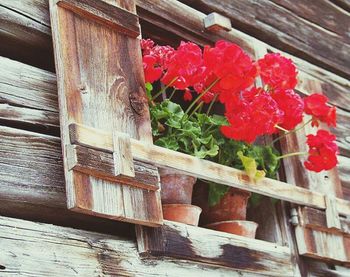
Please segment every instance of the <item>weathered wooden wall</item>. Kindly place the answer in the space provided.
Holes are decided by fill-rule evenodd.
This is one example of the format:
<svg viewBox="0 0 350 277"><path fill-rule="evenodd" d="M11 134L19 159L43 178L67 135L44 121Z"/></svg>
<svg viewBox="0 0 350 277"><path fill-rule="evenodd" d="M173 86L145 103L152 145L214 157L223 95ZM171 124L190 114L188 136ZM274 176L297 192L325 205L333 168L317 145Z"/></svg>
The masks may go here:
<svg viewBox="0 0 350 277"><path fill-rule="evenodd" d="M75 273L79 276L96 275L107 275L118 271L123 276L133 276L143 274L147 276L162 276L167 273L171 276L192 273L205 276L221 275L254 276L223 269L219 269L185 261L163 260L143 260L139 258L133 238L133 226L74 213L67 210L66 205L59 133L56 78L54 71L50 25L47 0L0 0L0 109L0 214L9 217L13 217L100 232L128 236L123 238L28 222L4 217L0 219L0 231L8 237L4 242L8 250L0 253L0 275L6 272L6 276L28 272L29 275L46 276L48 268L55 266L67 275ZM348 17L349 5L348 1L307 1L310 5L305 14L298 14L301 4L306 1L297 0L294 8L291 1L274 1L266 1L266 5L286 19L275 24L257 21L252 16L238 15L235 7L231 5L220 12L229 16L237 29L245 31L266 42L314 63L319 66L294 58L304 76L312 80L321 81L323 90L338 108L338 125L335 131L341 151L339 169L345 198L350 200L350 111L349 80L321 68L323 67L348 78L349 56L344 54L348 50L349 34L348 26L336 22ZM138 0L138 9L144 34L160 41L175 44L182 38L202 44L211 43L220 38L225 38L236 42L252 53L255 40L237 30L226 33L213 34L203 30L202 23L205 14L174 0L161 1L149 0ZM336 272L322 264L306 261L316 276L341 276ZM261 231L265 239L284 245L288 240L278 228L273 231ZM305 33L296 34L292 32L282 33L291 28L307 30L314 32L313 42L321 33L322 44L309 43ZM191 5L198 5L198 9L205 11L222 8L222 0L214 7L206 0L193 1L185 0ZM251 1L237 1L237 7L261 17L261 12L255 5L248 5ZM39 243L48 249L48 257L53 257L44 261L40 256L40 250L35 243ZM19 235L13 230L21 230L25 238L22 243L15 242ZM326 13L325 17L312 14L314 6ZM32 266L39 268L38 262L45 262L42 271L32 271ZM268 220L272 226L278 223L278 214ZM66 257L61 254L73 250L77 251ZM62 253L53 245L62 245ZM32 251L34 256L24 256ZM173 268L175 273L168 272L169 268ZM27 257L20 261L17 257ZM50 238L45 240L41 234ZM130 262L120 258L127 257ZM331 3L337 3L342 9ZM329 46L323 40L329 40ZM286 228L285 223L279 228ZM271 206L269 201L265 207ZM106 253L101 249L106 247Z"/></svg>
<svg viewBox="0 0 350 277"><path fill-rule="evenodd" d="M313 1L297 0L262 0L258 1L250 0L243 1L237 0L224 1L218 0L181 0L200 11L207 13L215 11L230 18L234 27L243 31L271 45L328 69L340 75L348 78L350 75L350 70L349 66L350 60L349 54L350 50L350 34L349 13L334 1L322 0Z"/></svg>

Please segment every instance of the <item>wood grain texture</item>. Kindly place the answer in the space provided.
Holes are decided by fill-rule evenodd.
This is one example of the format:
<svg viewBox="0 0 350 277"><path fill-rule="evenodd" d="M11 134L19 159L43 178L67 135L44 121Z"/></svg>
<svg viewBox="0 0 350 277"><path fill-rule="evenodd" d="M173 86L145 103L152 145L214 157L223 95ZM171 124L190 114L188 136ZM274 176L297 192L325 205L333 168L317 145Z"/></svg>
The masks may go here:
<svg viewBox="0 0 350 277"><path fill-rule="evenodd" d="M63 165L60 139L56 137L0 126L0 214L13 217L24 218L29 220L46 222L66 226L70 226L103 232L113 232L113 230L118 230L122 233L127 232L130 234L130 229L124 224L109 220L72 212L66 208L66 200Z"/></svg>
<svg viewBox="0 0 350 277"><path fill-rule="evenodd" d="M132 160L135 176L133 177L115 175L115 161L113 158L113 154L89 148L76 145L69 145L67 148L68 167L71 169L95 176L96 177L108 180L112 182L119 182L123 184L134 186L145 189L155 191L160 189L159 184L157 167L141 162Z"/></svg>
<svg viewBox="0 0 350 277"><path fill-rule="evenodd" d="M111 28L115 28L118 32L132 37L136 37L140 34L138 18L137 15L119 7L104 1L82 0L56 0L56 4L82 16L89 18L96 21L101 24L105 24Z"/></svg>
<svg viewBox="0 0 350 277"><path fill-rule="evenodd" d="M293 182L290 184L276 180L267 178L257 181L250 179L243 171L204 160L185 154L133 139L131 139L131 150L134 159L153 164L158 167L174 169L191 176L253 192L294 203L322 209L326 208L324 197L325 191L324 194L299 187ZM76 144L103 150L104 151L113 152L113 143L112 134L107 131L103 131L79 124L73 124L75 131L72 141ZM331 186L337 176L336 169L327 173L317 175L311 172L309 174ZM350 202L337 197L337 209L340 214L346 215L350 214ZM340 182L337 178L338 185L340 190ZM291 146L295 147L293 143Z"/></svg>
<svg viewBox="0 0 350 277"><path fill-rule="evenodd" d="M145 97L140 44L139 40L125 35L117 30L102 25L86 14L82 17L68 9L59 6L52 0L50 4L50 8L57 73L60 114L61 133L64 157L66 152L65 147L70 144L69 131L68 126L70 122L78 122L104 130L112 130L124 132L136 139L152 142L152 138L146 97ZM81 212L135 223L151 225L159 225L162 221L162 215L159 191L150 191L120 184L101 179L81 172L68 169L67 159L64 158L68 208ZM137 95L139 102L136 110L130 103L130 95ZM129 12L135 12L135 6L130 0ZM88 2L97 9L101 3ZM89 14L94 10L90 8ZM117 0L114 4L119 5Z"/></svg>
<svg viewBox="0 0 350 277"><path fill-rule="evenodd" d="M40 21L41 15L48 17L48 4L43 1L37 1L3 0L0 4L0 34L1 40L5 42L0 44L0 55L16 59L48 69L54 69L54 64L52 58L52 43L50 38L51 34L49 26ZM44 13L41 12L45 9Z"/></svg>
<svg viewBox="0 0 350 277"><path fill-rule="evenodd" d="M343 36L333 32L302 17L290 9L268 0L256 1L251 0L247 1L231 0L233 1L207 0L200 0L194 2L190 0L193 7L205 13L217 12L230 18L233 26L248 33L277 48L283 49L302 58L330 69L340 75L349 78L350 74L349 63L350 41L348 36ZM344 21L349 22L349 14L338 9L332 9L332 12L337 14L337 17L333 19L339 25L343 25L349 33L349 24L343 23L342 18L348 18ZM326 12L330 10L328 6L327 10L318 3L318 8L313 11L322 9ZM304 17L309 18L304 12L305 8L299 8L299 14L302 12ZM327 2L322 0L317 1L318 2ZM319 13L315 16L321 17ZM296 6L293 1L293 6Z"/></svg>
<svg viewBox="0 0 350 277"><path fill-rule="evenodd" d="M140 226L136 227L138 237L143 239L138 239L138 248L140 253L144 255L159 256L164 256L197 261L243 270L251 271L260 274L267 274L270 276L293 276L290 254L289 248L279 246L266 242L229 234L173 222L165 221L164 226L157 228L152 228Z"/></svg>
<svg viewBox="0 0 350 277"><path fill-rule="evenodd" d="M136 243L132 240L114 235L107 235L51 225L31 222L12 218L0 217L0 243L2 247L0 254L0 273L1 277L18 276L54 277L69 276L79 276L83 277L90 276L142 276L146 277L157 276L169 276L173 277L184 276L199 276L208 277L215 276L240 277L257 277L257 274L216 267L199 263L174 259L143 259L138 255Z"/></svg>
<svg viewBox="0 0 350 277"><path fill-rule="evenodd" d="M299 217L300 215L302 225L309 228L332 233L342 233L346 235L350 235L350 220L345 218L340 218L340 225L341 229L340 230L336 230L330 229L327 227L327 222L325 213L326 212L315 209L307 207L302 207L301 209L300 207Z"/></svg>

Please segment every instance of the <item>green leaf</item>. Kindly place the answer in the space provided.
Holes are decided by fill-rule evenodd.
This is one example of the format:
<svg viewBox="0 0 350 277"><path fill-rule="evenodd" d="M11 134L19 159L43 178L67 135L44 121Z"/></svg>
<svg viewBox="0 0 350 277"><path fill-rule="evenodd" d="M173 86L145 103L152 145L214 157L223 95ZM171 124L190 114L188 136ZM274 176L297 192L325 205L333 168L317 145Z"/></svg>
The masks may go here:
<svg viewBox="0 0 350 277"><path fill-rule="evenodd" d="M265 177L265 173L263 170L259 170L257 169L257 165L255 159L250 157L244 156L242 151L239 151L237 154L238 156L241 160L245 170L248 176L253 179L258 180L263 179L261 178Z"/></svg>
<svg viewBox="0 0 350 277"><path fill-rule="evenodd" d="M145 85L147 98L148 98L150 102L152 100L152 96L151 93L153 89L153 87L151 83L147 82Z"/></svg>
<svg viewBox="0 0 350 277"><path fill-rule="evenodd" d="M214 205L218 204L221 199L228 191L230 187L223 185L210 182L208 187L209 191L208 198L208 202L209 206L214 206Z"/></svg>
<svg viewBox="0 0 350 277"><path fill-rule="evenodd" d="M175 137L161 137L163 138L159 138L155 143L156 145L172 150L177 151L179 148L179 146Z"/></svg>

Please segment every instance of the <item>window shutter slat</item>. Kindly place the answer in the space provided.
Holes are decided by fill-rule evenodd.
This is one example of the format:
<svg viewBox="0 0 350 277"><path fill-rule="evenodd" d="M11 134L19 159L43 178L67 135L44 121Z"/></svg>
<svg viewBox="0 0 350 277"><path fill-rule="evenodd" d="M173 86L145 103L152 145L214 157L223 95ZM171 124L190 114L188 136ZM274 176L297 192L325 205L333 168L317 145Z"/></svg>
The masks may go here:
<svg viewBox="0 0 350 277"><path fill-rule="evenodd" d="M130 161L130 151L125 147L120 152L120 144L129 142L127 137L115 136L113 154L96 149L74 144L74 130L68 125L77 124L110 132L121 132L132 138L152 143L151 129L147 101L145 96L141 52L138 36L140 32L134 1L71 0L50 0L50 9L59 95L60 120L68 207L79 212L145 225L156 226L162 224L162 216L157 168L149 164ZM82 135L94 138L94 133L88 131Z"/></svg>

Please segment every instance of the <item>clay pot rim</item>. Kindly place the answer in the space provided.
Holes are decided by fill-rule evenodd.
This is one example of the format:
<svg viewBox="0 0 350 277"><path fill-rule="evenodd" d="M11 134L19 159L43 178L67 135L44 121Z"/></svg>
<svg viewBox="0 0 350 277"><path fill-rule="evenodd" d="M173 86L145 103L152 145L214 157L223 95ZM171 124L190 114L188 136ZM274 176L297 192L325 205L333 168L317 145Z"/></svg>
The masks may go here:
<svg viewBox="0 0 350 277"><path fill-rule="evenodd" d="M241 220L227 220L225 221L220 221L204 225L203 227L211 227L216 226L222 224L238 223L249 224L254 225L258 227L259 225L259 224L253 221Z"/></svg>
<svg viewBox="0 0 350 277"><path fill-rule="evenodd" d="M162 204L162 207L166 207L173 208L178 207L176 208L181 208L196 209L201 212L202 210L203 209L195 205L187 204Z"/></svg>

